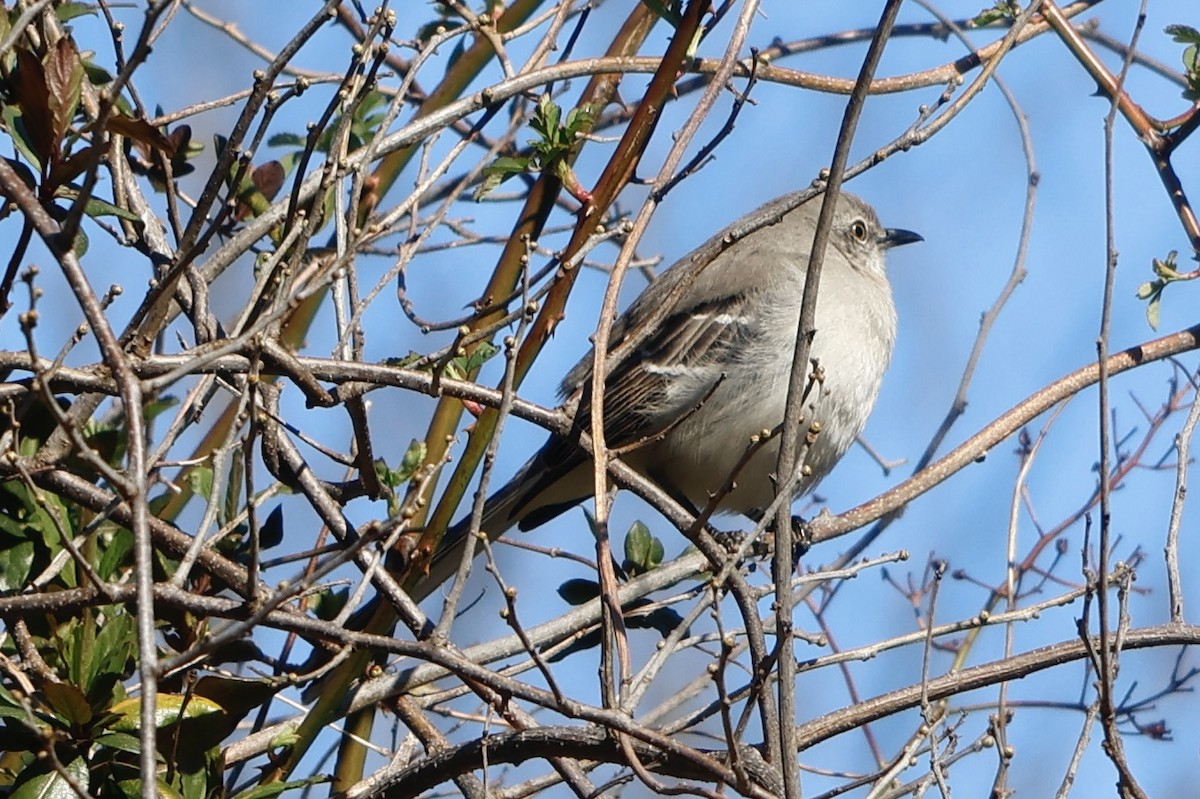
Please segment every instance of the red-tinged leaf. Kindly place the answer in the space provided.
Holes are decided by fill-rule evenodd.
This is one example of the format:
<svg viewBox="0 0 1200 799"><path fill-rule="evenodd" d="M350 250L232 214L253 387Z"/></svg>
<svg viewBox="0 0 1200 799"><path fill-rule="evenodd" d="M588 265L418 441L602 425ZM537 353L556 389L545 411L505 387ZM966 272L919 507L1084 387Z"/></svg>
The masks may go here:
<svg viewBox="0 0 1200 799"><path fill-rule="evenodd" d="M93 148L89 146L76 151L67 158L54 165L47 180L49 186L58 187L70 182L82 174L87 167L92 157Z"/></svg>
<svg viewBox="0 0 1200 799"><path fill-rule="evenodd" d="M277 161L270 161L253 169L248 179L243 178L237 197L237 206L234 216L234 221L241 221L247 218L257 217L268 209L271 201L281 188L285 175L284 167Z"/></svg>
<svg viewBox="0 0 1200 799"><path fill-rule="evenodd" d="M274 160L263 164L253 170L251 178L256 188L269 200L273 200L282 186L285 176L284 168L279 161Z"/></svg>
<svg viewBox="0 0 1200 799"><path fill-rule="evenodd" d="M60 143L65 137L69 126L78 107L84 73L83 65L73 40L64 36L47 56L44 65L49 107L52 115L52 132L56 142Z"/></svg>
<svg viewBox="0 0 1200 799"><path fill-rule="evenodd" d="M175 149L175 154L171 159L172 170L175 177L180 177L191 173L196 169L188 160L204 150L201 144L192 145L192 131L189 125L178 125L168 136Z"/></svg>
<svg viewBox="0 0 1200 799"><path fill-rule="evenodd" d="M133 139L126 139L126 150L131 168L137 174L147 176L155 190L166 191L166 174L149 145ZM170 159L172 177L177 178L195 172L195 167L187 161L202 149L201 145L192 146L192 132L190 126L185 124L178 126L165 136L175 150Z"/></svg>
<svg viewBox="0 0 1200 799"><path fill-rule="evenodd" d="M184 124L176 127L173 131L165 135L165 139L173 150L172 158L174 167L185 160L190 146L192 132L189 125ZM156 165L151 146L142 140L130 139L132 146L138 153L135 166L141 175L155 168Z"/></svg>
<svg viewBox="0 0 1200 799"><path fill-rule="evenodd" d="M174 149L176 154L183 154L187 152L189 147L192 135L192 131L189 125L184 124L176 127L167 137Z"/></svg>
<svg viewBox="0 0 1200 799"><path fill-rule="evenodd" d="M33 53L20 47L16 52L17 70L12 82L14 101L21 108L23 125L29 141L42 165L50 164L56 157L56 141L53 135L52 114L49 104L49 95L43 66Z"/></svg>
<svg viewBox="0 0 1200 799"><path fill-rule="evenodd" d="M113 114L106 123L106 127L109 132L125 136L155 149L161 150L170 157L175 156L175 148L171 140L157 128L141 118L133 118L118 114Z"/></svg>

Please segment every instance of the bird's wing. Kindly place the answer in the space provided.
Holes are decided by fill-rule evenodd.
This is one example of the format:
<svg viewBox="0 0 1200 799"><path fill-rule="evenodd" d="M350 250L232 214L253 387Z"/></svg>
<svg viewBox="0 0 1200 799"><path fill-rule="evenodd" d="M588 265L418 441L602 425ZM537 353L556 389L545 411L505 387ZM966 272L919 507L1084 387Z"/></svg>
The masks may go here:
<svg viewBox="0 0 1200 799"><path fill-rule="evenodd" d="M653 439L698 407L720 381L728 364L742 351L757 329L754 320L744 314L748 296L740 293L711 299L668 317L631 355L613 367L605 384L604 423L606 446L619 448ZM539 508L531 505L568 473L587 462L587 455L577 445L574 436L552 436L514 480L488 503L504 518L497 521L507 525L518 519L521 530L535 527L577 502L580 496ZM576 403L574 428L577 434L588 431L591 421L591 355L573 369L564 385ZM613 349L634 332L625 316L614 326Z"/></svg>
<svg viewBox="0 0 1200 799"><path fill-rule="evenodd" d="M606 443L611 447L622 447L661 433L703 399L721 379L729 362L738 357L757 330L756 321L746 315L747 294L739 293L710 299L666 318L629 357L614 366L605 383L604 422ZM591 370L589 366L575 375L580 401L575 417L577 427L585 431L590 423ZM623 325L618 338L614 338L611 349L617 347L635 331Z"/></svg>

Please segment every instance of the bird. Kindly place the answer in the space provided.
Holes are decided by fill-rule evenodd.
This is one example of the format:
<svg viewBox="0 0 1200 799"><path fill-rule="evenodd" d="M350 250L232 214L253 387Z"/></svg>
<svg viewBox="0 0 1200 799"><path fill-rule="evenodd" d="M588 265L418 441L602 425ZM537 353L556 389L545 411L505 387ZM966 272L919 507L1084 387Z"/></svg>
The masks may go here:
<svg viewBox="0 0 1200 799"><path fill-rule="evenodd" d="M798 192L775 199L731 225L663 272L612 325L609 340L610 353L634 336L645 336L625 359L609 363L604 386L604 436L607 447L693 512L706 508L742 461L754 435L777 430L783 422L804 285L821 203L819 197L798 203ZM805 454L804 469L795 486L794 499L813 489L833 468L861 432L874 405L895 344L898 320L884 261L889 249L924 240L913 231L883 227L872 207L854 194L841 193L837 199L820 282L810 357L823 375L807 404L820 429ZM485 502L480 528L492 541L514 527L526 532L593 495L591 456L578 444L578 434L590 430L593 353L589 352L566 375L558 388L567 408L574 407L574 430L568 435L553 434L519 471ZM732 489L717 499L716 513L739 513L758 520L774 500L779 438L776 434L744 460ZM419 584L421 596L454 574L471 531L469 517L448 529ZM740 238L732 234L753 219L778 219ZM696 263L698 254L717 251L716 256Z"/></svg>

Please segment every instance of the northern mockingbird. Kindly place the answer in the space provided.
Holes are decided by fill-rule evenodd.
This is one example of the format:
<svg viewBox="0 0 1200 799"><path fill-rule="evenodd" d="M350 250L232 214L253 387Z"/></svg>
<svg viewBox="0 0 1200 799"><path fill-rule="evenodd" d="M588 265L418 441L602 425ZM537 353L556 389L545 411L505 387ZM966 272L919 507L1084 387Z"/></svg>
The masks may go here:
<svg viewBox="0 0 1200 799"><path fill-rule="evenodd" d="M687 255L652 283L611 327L610 352L657 316L657 324L627 358L613 364L604 385L604 434L609 450L627 448L621 459L692 509L704 509L744 456L754 434L779 427L783 420L804 285L820 206L819 197L791 209L776 222L736 240L699 269ZM850 194L839 196L821 277L811 355L824 374L806 405L805 424L820 421L820 431L806 453L795 496L810 490L833 468L863 428L875 402L896 336L896 313L885 268L887 250L923 239L911 231L883 227L870 205ZM570 437L553 435L510 481L486 501L481 527L493 541L513 526L528 531L593 494L591 457ZM721 498L716 510L758 518L774 499L778 439L776 435L740 468L734 489ZM454 573L469 529L466 520L449 529L416 593L420 597ZM561 395L575 407L576 430L590 430L591 352L572 368L560 385ZM713 238L711 246L747 219L775 215L795 194L772 201Z"/></svg>

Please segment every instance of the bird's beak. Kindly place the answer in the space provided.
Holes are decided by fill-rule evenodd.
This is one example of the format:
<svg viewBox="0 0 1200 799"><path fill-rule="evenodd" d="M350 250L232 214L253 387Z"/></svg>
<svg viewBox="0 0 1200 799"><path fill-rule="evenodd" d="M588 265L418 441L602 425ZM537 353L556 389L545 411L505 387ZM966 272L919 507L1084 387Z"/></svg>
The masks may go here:
<svg viewBox="0 0 1200 799"><path fill-rule="evenodd" d="M881 239L881 245L886 249L918 242L924 241L922 236L914 232L908 230L892 228L884 229L884 234Z"/></svg>

